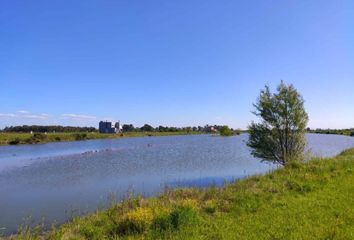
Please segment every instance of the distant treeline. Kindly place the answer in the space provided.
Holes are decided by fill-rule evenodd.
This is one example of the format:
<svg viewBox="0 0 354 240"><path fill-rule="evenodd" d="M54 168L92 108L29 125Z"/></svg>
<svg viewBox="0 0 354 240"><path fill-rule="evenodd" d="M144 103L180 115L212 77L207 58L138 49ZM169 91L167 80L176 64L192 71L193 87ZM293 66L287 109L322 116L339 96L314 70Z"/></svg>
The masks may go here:
<svg viewBox="0 0 354 240"><path fill-rule="evenodd" d="M122 124L122 132L188 132L195 132L212 133L219 132L225 126L221 125L192 126L184 127L176 127L162 126L154 127L148 124L145 124L141 127L136 127L132 124ZM14 126L6 127L0 132L15 133L28 133L32 132L36 133L67 132L97 132L98 130L93 127L83 127L61 126L51 126L29 125L25 125L21 126ZM240 130L235 130L231 128L230 131L240 133Z"/></svg>
<svg viewBox="0 0 354 240"><path fill-rule="evenodd" d="M187 131L185 132L192 131L202 131L202 128L200 127L180 127L182 128L176 127L172 127L164 126L154 127L148 124L145 124L141 127L136 127L132 124L123 124L122 127L123 132L138 132L142 131L147 132L172 132Z"/></svg>
<svg viewBox="0 0 354 240"><path fill-rule="evenodd" d="M52 132L97 132L97 129L93 127L83 127L63 126L50 126L30 125L24 125L22 126L16 126L6 127L1 131L4 132L13 132L22 133L35 132L39 133Z"/></svg>
<svg viewBox="0 0 354 240"><path fill-rule="evenodd" d="M225 126L221 125L214 125L198 126L178 127L174 127L162 126L154 127L148 124L145 124L141 127L134 127L134 125L130 124L123 124L122 127L123 132L142 132L140 131L147 132L202 132L209 133L218 132ZM231 131L235 131L232 128Z"/></svg>
<svg viewBox="0 0 354 240"><path fill-rule="evenodd" d="M326 134L334 134L343 135L354 136L354 128L348 129L313 129L307 128L307 132L311 133Z"/></svg>

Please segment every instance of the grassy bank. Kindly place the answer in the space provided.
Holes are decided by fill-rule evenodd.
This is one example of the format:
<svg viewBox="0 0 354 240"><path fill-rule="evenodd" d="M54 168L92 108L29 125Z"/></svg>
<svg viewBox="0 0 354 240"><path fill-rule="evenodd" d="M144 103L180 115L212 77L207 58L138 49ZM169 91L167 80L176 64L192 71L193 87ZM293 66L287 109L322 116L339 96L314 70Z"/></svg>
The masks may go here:
<svg viewBox="0 0 354 240"><path fill-rule="evenodd" d="M234 183L221 188L196 189L192 188L167 191L157 197L145 199L138 197L115 204L107 210L98 212L85 217L78 217L67 223L46 233L39 238L40 231L25 229L17 236L12 239L258 239L354 239L354 179L353 175L354 165L354 149L349 149L333 159L314 159L305 164L294 163L263 176L254 176Z"/></svg>
<svg viewBox="0 0 354 240"><path fill-rule="evenodd" d="M320 129L310 130L306 131L309 133L324 134L335 134L339 135L354 136L354 128L350 129Z"/></svg>
<svg viewBox="0 0 354 240"><path fill-rule="evenodd" d="M31 134L29 133L0 133L0 145L6 145L29 144L36 144L52 142L69 141L87 140L94 139L122 138L127 137L132 137L155 136L166 136L179 135L196 134L200 134L200 132L195 132L179 131L177 132L129 132L121 134L101 134L97 132L93 132L85 133L81 132L73 133L46 133L48 134L38 133Z"/></svg>

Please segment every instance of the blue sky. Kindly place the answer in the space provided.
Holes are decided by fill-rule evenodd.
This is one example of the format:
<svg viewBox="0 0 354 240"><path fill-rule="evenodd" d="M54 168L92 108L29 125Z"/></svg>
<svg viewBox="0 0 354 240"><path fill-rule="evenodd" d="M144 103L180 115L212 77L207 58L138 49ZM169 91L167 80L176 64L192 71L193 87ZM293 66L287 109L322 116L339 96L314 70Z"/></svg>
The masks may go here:
<svg viewBox="0 0 354 240"><path fill-rule="evenodd" d="M180 126L212 124L227 124L233 127L245 128L251 120L257 119L250 113L261 88L267 83L273 90L281 79L294 85L303 95L310 118L309 127L336 128L354 127L354 1L236 1L198 0L158 1L92 0L79 1L65 0L37 1L2 0L0 9L0 128L8 125L29 124L96 125L100 119L120 120L124 123Z"/></svg>

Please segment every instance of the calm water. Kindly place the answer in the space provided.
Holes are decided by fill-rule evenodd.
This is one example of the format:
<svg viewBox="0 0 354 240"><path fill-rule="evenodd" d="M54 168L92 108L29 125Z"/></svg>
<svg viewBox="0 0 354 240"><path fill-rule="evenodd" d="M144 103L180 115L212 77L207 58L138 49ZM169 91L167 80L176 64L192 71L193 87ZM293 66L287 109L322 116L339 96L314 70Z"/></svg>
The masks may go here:
<svg viewBox="0 0 354 240"><path fill-rule="evenodd" d="M248 135L244 134L240 136L228 137L217 137L206 135L158 137L95 140L76 142L50 143L42 145L0 146L0 233L6 234L12 232L30 216L33 222L43 221L48 223L61 222L74 215L92 211L107 204L109 196L113 194L119 199L124 198L130 192L148 196L161 191L165 186L205 186L209 184L221 185L225 180L230 180L258 173L265 173L276 166L263 163L251 156L245 142ZM336 135L325 135L307 134L308 147L315 156L333 156L347 148L354 147L354 138Z"/></svg>

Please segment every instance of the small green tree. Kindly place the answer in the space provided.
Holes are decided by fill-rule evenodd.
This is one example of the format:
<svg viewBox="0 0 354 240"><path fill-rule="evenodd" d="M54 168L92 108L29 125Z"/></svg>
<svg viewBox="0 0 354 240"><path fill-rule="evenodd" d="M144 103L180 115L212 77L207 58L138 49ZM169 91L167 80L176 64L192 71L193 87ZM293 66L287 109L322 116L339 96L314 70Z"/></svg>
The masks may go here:
<svg viewBox="0 0 354 240"><path fill-rule="evenodd" d="M224 127L223 125L220 129L220 135L223 136L232 136L233 134L232 130L226 125Z"/></svg>
<svg viewBox="0 0 354 240"><path fill-rule="evenodd" d="M143 124L145 125L140 128L142 130L140 131L150 132L154 131L154 129L151 125L147 124Z"/></svg>
<svg viewBox="0 0 354 240"><path fill-rule="evenodd" d="M261 92L256 104L254 104L256 111L252 113L261 118L261 123L255 123L253 121L249 127L249 139L247 145L252 148L252 155L261 158L266 161L276 162L284 165L289 161L301 159L303 154L306 143L305 137L306 127L308 120L308 116L304 108L304 101L302 97L294 87L293 85L286 85L282 80L280 84L277 88L277 93L272 94L267 86Z"/></svg>

